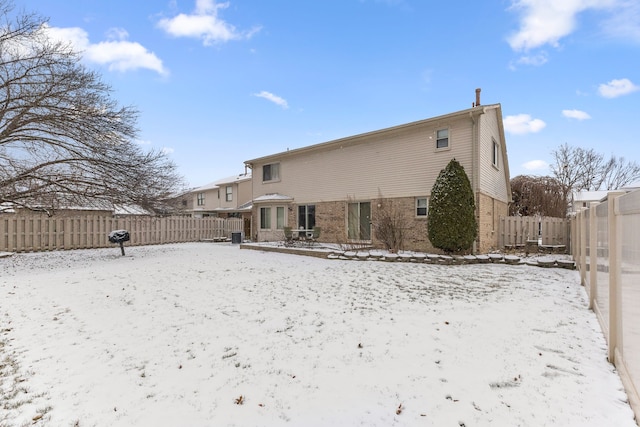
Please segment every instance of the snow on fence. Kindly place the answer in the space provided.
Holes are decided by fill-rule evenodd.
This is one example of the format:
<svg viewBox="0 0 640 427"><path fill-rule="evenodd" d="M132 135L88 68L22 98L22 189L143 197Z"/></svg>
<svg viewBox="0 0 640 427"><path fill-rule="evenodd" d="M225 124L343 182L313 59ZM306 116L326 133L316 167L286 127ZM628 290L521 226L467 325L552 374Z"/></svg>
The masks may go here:
<svg viewBox="0 0 640 427"><path fill-rule="evenodd" d="M632 408L640 420L640 190L632 192L609 192L607 197L601 202L592 202L589 207L578 211L572 223L572 253L580 274L581 281L589 297L589 307L595 312L607 341L609 361L615 365L625 386Z"/></svg>
<svg viewBox="0 0 640 427"><path fill-rule="evenodd" d="M114 245L108 241L108 233L114 230L125 229L129 231L131 239L129 245L143 245L214 240L230 238L232 232L243 232L243 220L238 218L212 218L129 216L131 217L116 217L105 215L49 216L36 214L0 214L0 252L25 252L76 249L109 247Z"/></svg>
<svg viewBox="0 0 640 427"><path fill-rule="evenodd" d="M567 245L570 239L570 221L564 218L544 217L535 217L509 216L500 218L499 248L525 246L528 240L541 240L542 246L558 246Z"/></svg>

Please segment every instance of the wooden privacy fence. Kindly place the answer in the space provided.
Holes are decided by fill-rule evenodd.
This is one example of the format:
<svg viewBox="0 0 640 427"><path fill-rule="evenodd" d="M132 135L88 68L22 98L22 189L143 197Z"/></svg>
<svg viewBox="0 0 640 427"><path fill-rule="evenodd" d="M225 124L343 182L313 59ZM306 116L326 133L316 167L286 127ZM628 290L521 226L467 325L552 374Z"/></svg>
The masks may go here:
<svg viewBox="0 0 640 427"><path fill-rule="evenodd" d="M525 246L528 240L541 240L541 246L568 246L570 239L570 220L563 218L545 217L511 216L506 217L500 217L499 240L499 248Z"/></svg>
<svg viewBox="0 0 640 427"><path fill-rule="evenodd" d="M108 240L108 232L124 228L130 232L130 245L144 245L212 240L230 238L232 233L243 231L243 220L238 218L211 218L130 216L119 218L107 215L86 215L51 217L44 215L36 215L0 214L0 251L21 252L98 248L114 246Z"/></svg>
<svg viewBox="0 0 640 427"><path fill-rule="evenodd" d="M616 366L626 390L637 419L640 418L640 190L627 193L619 191L609 192L607 197L600 202L592 202L588 208L578 211L572 223L572 253L579 271L581 281L589 297L589 307L595 312L607 342L609 361Z"/></svg>

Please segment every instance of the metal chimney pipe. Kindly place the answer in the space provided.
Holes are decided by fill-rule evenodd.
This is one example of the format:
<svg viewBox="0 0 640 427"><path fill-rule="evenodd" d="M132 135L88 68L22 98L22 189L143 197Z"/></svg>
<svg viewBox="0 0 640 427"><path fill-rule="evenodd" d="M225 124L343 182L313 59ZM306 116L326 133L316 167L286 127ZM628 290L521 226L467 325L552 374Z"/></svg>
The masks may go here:
<svg viewBox="0 0 640 427"><path fill-rule="evenodd" d="M475 106L479 106L480 104L480 96L481 88L478 88L475 90L476 98Z"/></svg>

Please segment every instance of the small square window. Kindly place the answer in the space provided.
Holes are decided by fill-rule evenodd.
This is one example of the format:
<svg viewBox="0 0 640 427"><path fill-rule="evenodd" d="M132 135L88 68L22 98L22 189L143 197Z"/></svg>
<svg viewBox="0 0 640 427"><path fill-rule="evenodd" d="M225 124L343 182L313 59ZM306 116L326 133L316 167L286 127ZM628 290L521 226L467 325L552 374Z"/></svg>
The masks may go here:
<svg viewBox="0 0 640 427"><path fill-rule="evenodd" d="M449 129L441 129L436 131L436 148L439 149L448 148L449 146Z"/></svg>
<svg viewBox="0 0 640 427"><path fill-rule="evenodd" d="M416 198L416 216L419 217L426 217L428 212L428 199L426 198Z"/></svg>
<svg viewBox="0 0 640 427"><path fill-rule="evenodd" d="M263 182L274 181L276 181L280 179L279 174L279 163L274 163L272 164L268 164L263 166Z"/></svg>

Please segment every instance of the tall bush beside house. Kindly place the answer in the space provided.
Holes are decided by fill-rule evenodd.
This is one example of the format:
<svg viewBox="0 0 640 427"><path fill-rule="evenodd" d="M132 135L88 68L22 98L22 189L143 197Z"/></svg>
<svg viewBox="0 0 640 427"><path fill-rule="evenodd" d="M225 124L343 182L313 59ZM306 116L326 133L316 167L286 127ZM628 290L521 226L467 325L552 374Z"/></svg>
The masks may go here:
<svg viewBox="0 0 640 427"><path fill-rule="evenodd" d="M430 206L427 221L429 239L434 247L441 249L447 253L465 252L472 248L473 243L477 236L478 227L475 215L475 208L474 197L470 182L461 164L453 158L438 176L431 191Z"/></svg>

